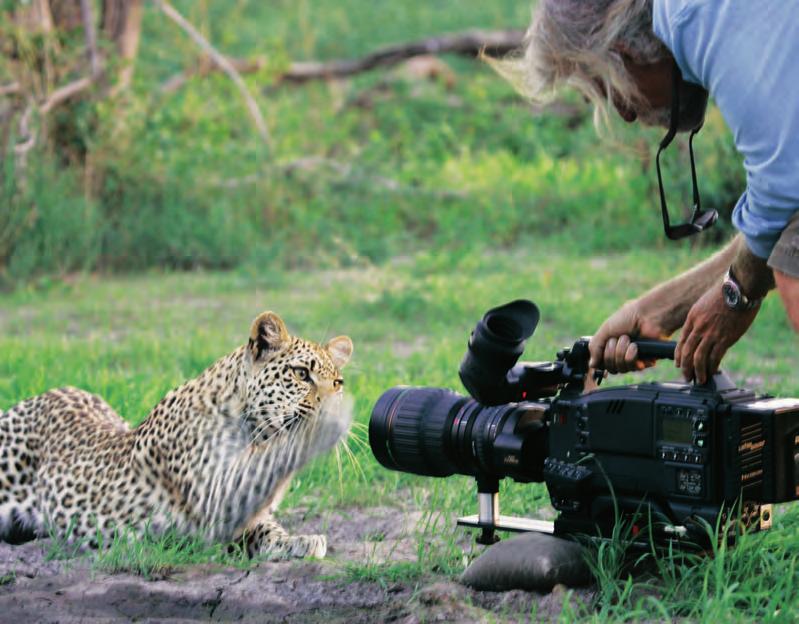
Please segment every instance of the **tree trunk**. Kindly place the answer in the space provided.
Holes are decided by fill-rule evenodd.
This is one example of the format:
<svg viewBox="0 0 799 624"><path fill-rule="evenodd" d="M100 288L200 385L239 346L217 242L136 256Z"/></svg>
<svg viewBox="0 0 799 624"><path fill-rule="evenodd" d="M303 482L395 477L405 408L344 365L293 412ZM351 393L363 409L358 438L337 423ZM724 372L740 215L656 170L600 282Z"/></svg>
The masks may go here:
<svg viewBox="0 0 799 624"><path fill-rule="evenodd" d="M48 0L34 0L26 6L24 5L16 10L13 14L12 20L16 26L26 31L34 33L49 32L53 30L53 17Z"/></svg>
<svg viewBox="0 0 799 624"><path fill-rule="evenodd" d="M102 15L102 32L104 38L114 43L118 55L122 64L114 90L124 90L129 86L132 80L140 38L142 11L142 0L103 0Z"/></svg>
<svg viewBox="0 0 799 624"><path fill-rule="evenodd" d="M80 0L49 0L50 10L52 17L53 24L58 31L66 31L78 29L83 26L82 19L82 13Z"/></svg>

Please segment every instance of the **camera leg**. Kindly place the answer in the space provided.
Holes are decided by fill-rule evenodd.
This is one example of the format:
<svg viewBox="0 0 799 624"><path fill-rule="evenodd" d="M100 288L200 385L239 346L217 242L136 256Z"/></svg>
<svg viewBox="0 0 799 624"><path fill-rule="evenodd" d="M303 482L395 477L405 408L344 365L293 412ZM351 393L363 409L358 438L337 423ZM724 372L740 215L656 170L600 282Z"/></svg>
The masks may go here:
<svg viewBox="0 0 799 624"><path fill-rule="evenodd" d="M500 538L495 534L496 524L499 518L499 504L498 493L499 483L497 479L482 477L477 477L478 489L478 521L481 528L481 532L476 541L480 544L485 545L490 545L498 542Z"/></svg>
<svg viewBox="0 0 799 624"><path fill-rule="evenodd" d="M484 526L476 539L476 543L487 546L492 545L500 541L500 537L496 533L494 527L486 527Z"/></svg>

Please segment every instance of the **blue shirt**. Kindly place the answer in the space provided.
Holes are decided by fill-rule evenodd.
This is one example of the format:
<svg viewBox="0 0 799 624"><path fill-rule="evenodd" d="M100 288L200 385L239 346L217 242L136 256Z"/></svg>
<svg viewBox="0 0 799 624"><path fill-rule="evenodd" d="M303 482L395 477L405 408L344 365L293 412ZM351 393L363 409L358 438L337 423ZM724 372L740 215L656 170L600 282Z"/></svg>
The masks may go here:
<svg viewBox="0 0 799 624"><path fill-rule="evenodd" d="M799 0L653 0L653 30L672 52L685 80L702 85L710 92L732 132L737 150L743 155L748 186L733 210L733 223L743 234L751 251L762 259L768 257L787 222L799 208Z"/></svg>

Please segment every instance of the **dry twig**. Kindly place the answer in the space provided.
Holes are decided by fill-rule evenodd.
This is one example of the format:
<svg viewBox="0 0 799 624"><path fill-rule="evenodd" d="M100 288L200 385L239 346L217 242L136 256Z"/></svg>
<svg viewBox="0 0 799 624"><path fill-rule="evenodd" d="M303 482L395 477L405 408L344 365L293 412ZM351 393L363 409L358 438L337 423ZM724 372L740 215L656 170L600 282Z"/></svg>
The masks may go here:
<svg viewBox="0 0 799 624"><path fill-rule="evenodd" d="M15 174L18 180L19 188L24 189L27 184L27 155L36 144L37 138L37 133L36 129L31 127L31 122L34 111L36 107L35 102L31 99L21 116L18 126L18 137L21 141L14 146L15 162Z"/></svg>
<svg viewBox="0 0 799 624"><path fill-rule="evenodd" d="M165 0L153 0L160 10L182 29L234 83L240 92L255 126L266 144L271 147L271 138L265 121L255 100L249 91L240 74L229 60L215 49L195 27L190 23L170 4Z"/></svg>
<svg viewBox="0 0 799 624"><path fill-rule="evenodd" d="M39 106L39 112L43 115L47 115L56 107L66 101L78 95L92 86L94 82L93 77L83 77L53 91L44 103Z"/></svg>

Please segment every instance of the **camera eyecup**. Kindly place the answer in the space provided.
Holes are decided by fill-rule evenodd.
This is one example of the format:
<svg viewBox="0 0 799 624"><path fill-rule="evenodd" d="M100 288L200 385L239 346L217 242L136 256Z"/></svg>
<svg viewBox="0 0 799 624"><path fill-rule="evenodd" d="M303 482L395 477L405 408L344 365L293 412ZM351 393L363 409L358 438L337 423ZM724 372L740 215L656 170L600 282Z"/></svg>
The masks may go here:
<svg viewBox="0 0 799 624"><path fill-rule="evenodd" d="M459 374L462 382L473 398L485 405L497 405L518 400L509 389L506 375L516 363L524 350L525 342L534 332L540 317L539 310L533 302L526 300L517 300L489 310L477 324L471 335L466 353L460 365Z"/></svg>

